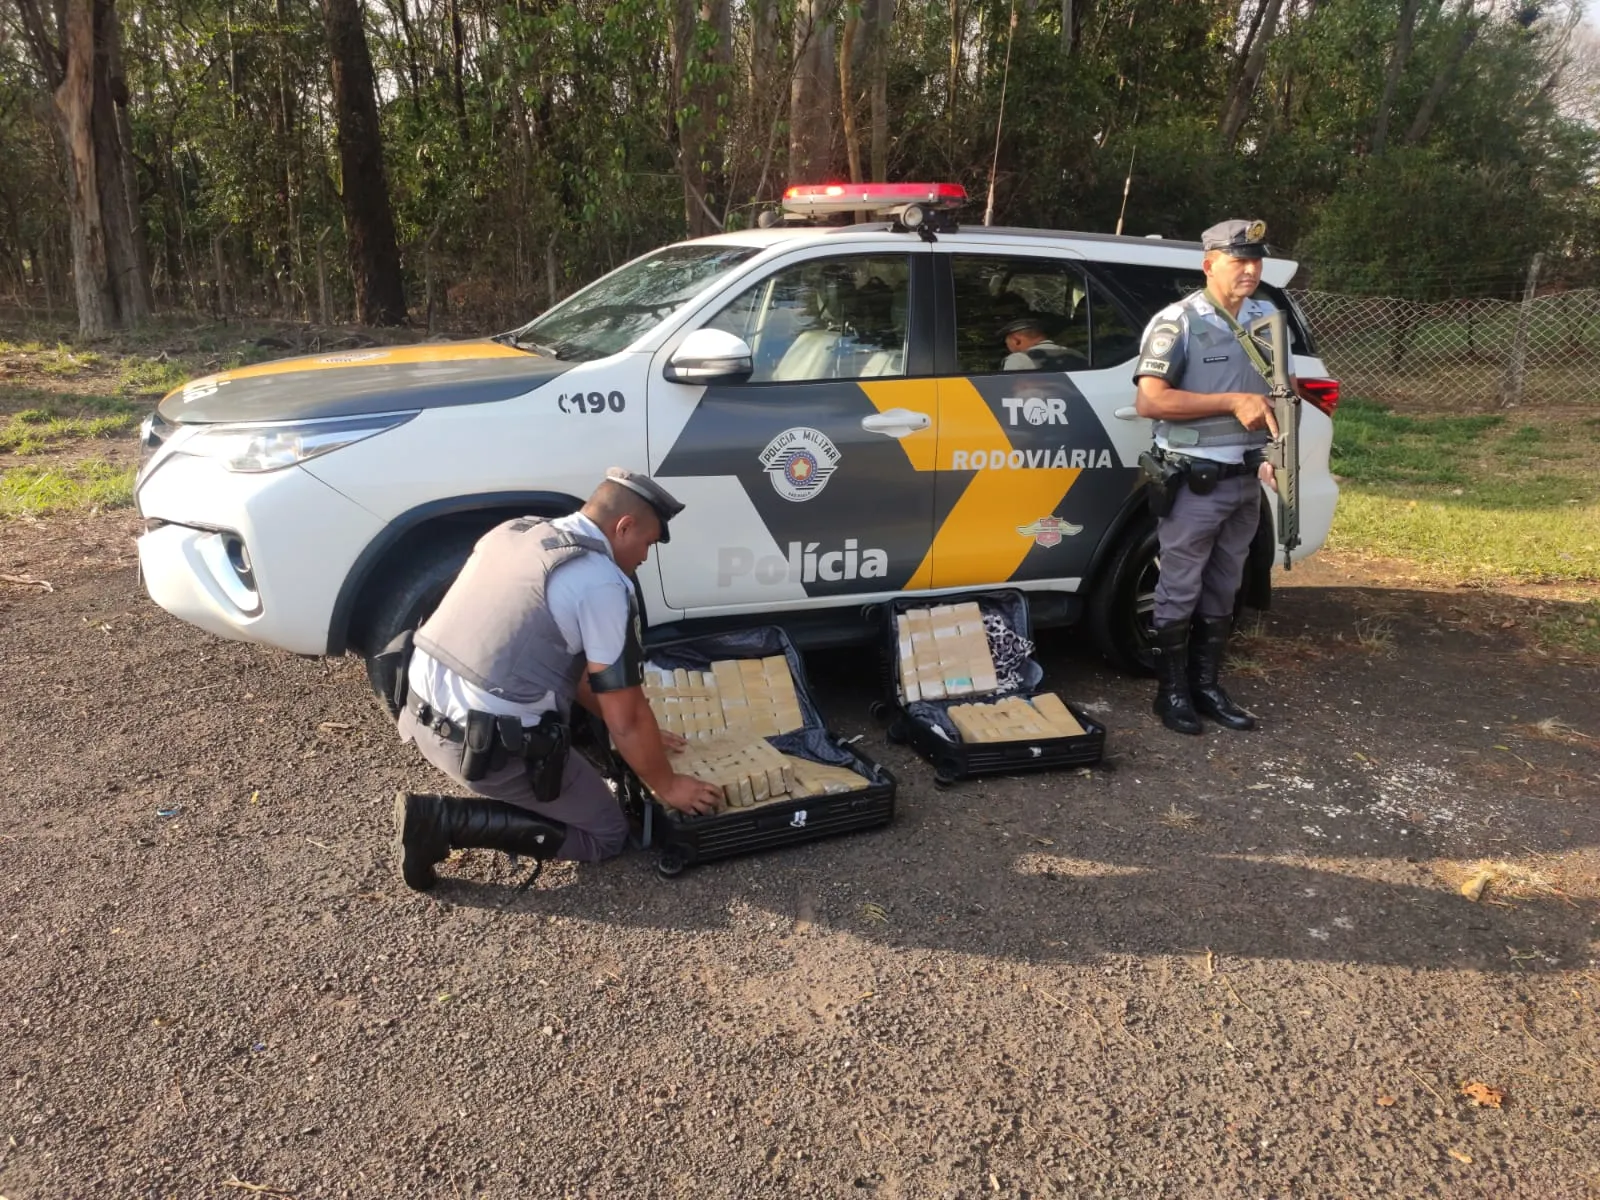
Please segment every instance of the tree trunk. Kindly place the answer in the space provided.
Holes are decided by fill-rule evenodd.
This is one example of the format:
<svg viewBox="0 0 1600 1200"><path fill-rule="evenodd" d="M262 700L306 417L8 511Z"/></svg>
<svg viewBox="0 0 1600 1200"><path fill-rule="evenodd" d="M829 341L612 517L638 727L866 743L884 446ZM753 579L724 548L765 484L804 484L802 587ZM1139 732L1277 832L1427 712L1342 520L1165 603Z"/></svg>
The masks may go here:
<svg viewBox="0 0 1600 1200"><path fill-rule="evenodd" d="M135 325L148 319L153 309L150 258L141 211L139 186L132 152L133 134L128 112L129 94L123 70L120 25L112 0L106 0L97 38L95 132L106 147L106 160L97 160L107 238L108 261L122 325Z"/></svg>
<svg viewBox="0 0 1600 1200"><path fill-rule="evenodd" d="M451 75L452 95L460 143L463 148L470 147L470 131L465 104L463 74L464 70L464 28L460 13L459 0L450 0L449 9L452 56L452 70Z"/></svg>
<svg viewBox="0 0 1600 1200"><path fill-rule="evenodd" d="M406 307L397 242L384 167L373 70L363 24L361 0L325 0L325 25L328 42L342 181L341 193L358 324L399 325L406 321Z"/></svg>
<svg viewBox="0 0 1600 1200"><path fill-rule="evenodd" d="M819 182L833 175L834 97L834 13L838 0L799 0L795 16L795 70L791 86L790 119L789 178L792 183Z"/></svg>
<svg viewBox="0 0 1600 1200"><path fill-rule="evenodd" d="M1405 143L1410 146L1420 145L1426 137L1438 104L1448 89L1455 73L1478 33L1479 22L1472 12L1472 0L1463 0L1456 23L1458 27L1454 43L1441 62L1430 89L1405 136Z"/></svg>
<svg viewBox="0 0 1600 1200"><path fill-rule="evenodd" d="M672 13L672 76L678 160L684 195L685 222L691 238L720 231L722 224L711 204L724 200L720 164L719 128L725 92L730 38L728 0L676 0Z"/></svg>
<svg viewBox="0 0 1600 1200"><path fill-rule="evenodd" d="M1396 90L1411 52L1416 17L1421 0L1403 0L1399 20L1396 42L1390 57L1371 142L1370 154L1381 155L1386 145L1390 115Z"/></svg>
<svg viewBox="0 0 1600 1200"><path fill-rule="evenodd" d="M870 77L871 165L872 179L882 181L888 179L888 90L889 36L895 9L895 0L875 0L875 14L869 47Z"/></svg>
<svg viewBox="0 0 1600 1200"><path fill-rule="evenodd" d="M104 336L119 324L109 281L92 120L94 104L94 0L69 0L64 33L65 67L55 98L66 144L68 197L71 208L71 239L80 335L88 338Z"/></svg>
<svg viewBox="0 0 1600 1200"><path fill-rule="evenodd" d="M856 119L857 97L853 81L853 70L857 39L861 24L859 6L851 5L848 10L843 30L839 57L840 109L850 181L856 183L862 182L862 161Z"/></svg>
<svg viewBox="0 0 1600 1200"><path fill-rule="evenodd" d="M1264 6L1259 27L1249 47L1244 69L1231 97L1219 131L1221 144L1225 151L1232 151L1249 113L1250 101L1265 66L1267 50L1275 34L1281 0L1263 0Z"/></svg>
<svg viewBox="0 0 1600 1200"><path fill-rule="evenodd" d="M69 209L70 247L82 335L99 336L149 315L151 305L146 261L125 115L127 96L120 69L120 29L112 0L66 0L64 9L47 13L38 0L17 0L23 35L42 78L53 93ZM62 38L59 47L52 40L52 30Z"/></svg>

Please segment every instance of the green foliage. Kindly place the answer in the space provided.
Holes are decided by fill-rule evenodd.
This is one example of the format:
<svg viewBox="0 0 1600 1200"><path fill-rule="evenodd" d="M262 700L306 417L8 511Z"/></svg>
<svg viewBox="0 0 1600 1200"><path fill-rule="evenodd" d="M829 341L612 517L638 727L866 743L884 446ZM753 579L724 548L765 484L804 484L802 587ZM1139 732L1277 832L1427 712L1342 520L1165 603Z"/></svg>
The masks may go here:
<svg viewBox="0 0 1600 1200"><path fill-rule="evenodd" d="M1568 283L1600 256L1597 134L1564 116L1548 84L1566 34L1553 5L1526 29L1506 6L1423 4L1391 107L1387 147L1374 151L1375 116L1395 42L1401 0L1340 0L1284 5L1236 143L1220 146L1218 127L1234 87L1256 3L1211 0L1152 6L1133 0L1078 4L1074 45L1064 48L1061 6L897 4L882 49L889 176L960 180L974 197L965 219L981 218L993 167L996 222L1105 231L1189 237L1225 214L1266 218L1274 241L1310 264L1315 285L1425 299L1450 294L1515 294L1534 250L1565 254ZM556 0L535 5L459 0L460 45L446 11L372 2L367 9L388 185L413 305L472 329L526 317L609 267L684 234L699 205L685 194L685 166L716 221L741 229L791 181L786 163L791 125L832 129L831 176L846 176L836 56L846 15L865 16L876 0L831 7L835 60L823 65L829 100L801 113L789 108L800 3L722 5L644 0ZM319 6L268 0L126 0L119 6L137 181L157 296L167 306L277 315L320 321L324 280L331 321L348 317L351 293L327 49ZM47 89L22 37L0 36L0 135L7 149L0 259L36 304L48 268L57 306L70 301L66 207ZM852 62L863 161L870 162L873 45L864 40ZM1438 82L1444 84L1429 121L1418 122ZM774 21L761 38L754 19L770 11ZM691 30L673 28L681 12L697 17Z"/></svg>

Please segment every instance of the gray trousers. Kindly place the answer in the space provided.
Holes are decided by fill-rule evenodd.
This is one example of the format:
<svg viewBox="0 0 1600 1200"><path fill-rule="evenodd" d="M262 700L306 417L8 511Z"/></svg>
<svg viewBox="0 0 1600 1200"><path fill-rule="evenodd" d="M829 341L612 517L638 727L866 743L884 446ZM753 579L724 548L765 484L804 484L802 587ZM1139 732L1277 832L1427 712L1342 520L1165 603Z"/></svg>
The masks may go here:
<svg viewBox="0 0 1600 1200"><path fill-rule="evenodd" d="M1212 492L1201 497L1185 486L1178 493L1172 512L1158 522L1160 573L1155 595L1154 623L1158 626L1187 621L1197 615L1208 619L1231 618L1252 541L1260 519L1260 484L1254 473L1222 480Z"/></svg>
<svg viewBox="0 0 1600 1200"><path fill-rule="evenodd" d="M564 823L569 830L557 859L594 862L617 855L624 849L629 831L627 821L611 788L591 763L576 751L569 753L558 798L546 804L535 801L524 764L518 759L472 783L462 779L460 767L461 748L420 725L408 708L399 716L398 729L402 740L414 741L424 758L462 788L483 797L522 807L542 817Z"/></svg>

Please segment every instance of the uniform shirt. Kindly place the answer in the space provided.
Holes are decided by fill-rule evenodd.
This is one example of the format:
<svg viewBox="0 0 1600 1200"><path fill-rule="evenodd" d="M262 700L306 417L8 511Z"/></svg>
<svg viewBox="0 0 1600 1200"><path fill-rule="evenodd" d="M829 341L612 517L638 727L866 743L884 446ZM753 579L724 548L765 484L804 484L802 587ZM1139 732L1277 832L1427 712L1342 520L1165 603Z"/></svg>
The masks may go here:
<svg viewBox="0 0 1600 1200"><path fill-rule="evenodd" d="M1003 361L1002 369L1008 371L1031 371L1055 369L1064 369L1062 365L1072 353L1065 348L1047 339L1024 350L1009 353Z"/></svg>
<svg viewBox="0 0 1600 1200"><path fill-rule="evenodd" d="M1218 311L1203 289L1157 313L1145 330L1134 380L1146 375L1163 380L1173 387L1196 393L1244 392L1267 395L1271 387L1252 363L1229 324L1226 314ZM1229 463L1243 462L1245 446L1181 447L1181 454ZM1269 300L1250 296L1242 305L1237 321L1243 327L1277 310ZM1169 451L1166 437L1158 433L1155 445Z"/></svg>
<svg viewBox="0 0 1600 1200"><path fill-rule="evenodd" d="M598 540L608 546L607 555L584 554L562 565L550 578L546 593L550 612L565 639L568 653L584 655L586 661L608 665L622 658L632 616L633 583L612 559L605 536L598 526L580 512L550 522L559 529ZM517 704L483 691L418 648L414 649L407 680L414 695L453 722L463 722L469 709L522 718L525 724L535 724L541 715L558 707L553 693L530 705Z"/></svg>

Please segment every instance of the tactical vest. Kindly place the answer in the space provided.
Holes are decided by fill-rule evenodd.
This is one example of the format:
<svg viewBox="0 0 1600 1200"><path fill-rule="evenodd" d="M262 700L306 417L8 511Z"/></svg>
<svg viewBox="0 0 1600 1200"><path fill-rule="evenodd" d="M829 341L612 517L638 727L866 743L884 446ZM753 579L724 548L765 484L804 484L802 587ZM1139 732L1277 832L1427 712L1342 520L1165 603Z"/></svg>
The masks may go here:
<svg viewBox="0 0 1600 1200"><path fill-rule="evenodd" d="M548 583L554 571L588 553L610 556L605 542L557 528L541 518L524 517L499 525L480 538L457 580L437 610L417 631L415 645L479 689L515 704L531 705L554 693L559 711L566 714L574 701L586 659L566 651L566 639L546 604Z"/></svg>
<svg viewBox="0 0 1600 1200"><path fill-rule="evenodd" d="M1246 391L1264 395L1269 394L1269 385L1235 334L1224 341L1199 346L1193 331L1194 323L1205 320L1191 305L1197 299L1216 305L1202 290L1184 299L1188 363L1194 364L1197 352L1202 362L1208 352L1225 351L1236 378L1229 386L1213 385L1211 381L1192 380L1189 367L1178 387L1201 392ZM1231 414L1221 414L1184 421L1161 420L1154 423L1153 433L1179 454L1187 450L1232 447L1254 448L1266 445L1271 438L1266 430L1248 430ZM1224 310L1218 308L1223 323L1237 329Z"/></svg>
<svg viewBox="0 0 1600 1200"><path fill-rule="evenodd" d="M1233 447L1263 447L1271 440L1267 430L1247 430L1231 413L1185 421L1154 421L1153 431L1156 437L1165 439L1165 444L1174 451L1181 453L1190 449Z"/></svg>

